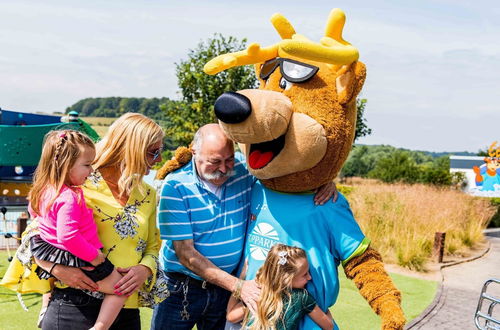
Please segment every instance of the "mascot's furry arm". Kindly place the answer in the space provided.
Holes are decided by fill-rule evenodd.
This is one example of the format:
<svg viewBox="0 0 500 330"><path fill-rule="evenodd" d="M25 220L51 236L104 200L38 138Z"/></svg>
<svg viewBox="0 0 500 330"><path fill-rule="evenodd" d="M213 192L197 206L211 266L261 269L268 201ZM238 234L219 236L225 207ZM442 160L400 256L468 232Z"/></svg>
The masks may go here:
<svg viewBox="0 0 500 330"><path fill-rule="evenodd" d="M380 254L372 248L368 248L363 254L348 261L344 266L344 271L348 279L352 279L362 295L367 301L373 310L381 317L382 323L382 329L402 329L406 321L400 306L401 302L401 293L394 285L384 268Z"/></svg>
<svg viewBox="0 0 500 330"><path fill-rule="evenodd" d="M180 168L189 162L192 158L192 153L190 148L184 147L178 147L175 152L174 157L166 162L158 171L156 175L156 179L162 180L170 173Z"/></svg>

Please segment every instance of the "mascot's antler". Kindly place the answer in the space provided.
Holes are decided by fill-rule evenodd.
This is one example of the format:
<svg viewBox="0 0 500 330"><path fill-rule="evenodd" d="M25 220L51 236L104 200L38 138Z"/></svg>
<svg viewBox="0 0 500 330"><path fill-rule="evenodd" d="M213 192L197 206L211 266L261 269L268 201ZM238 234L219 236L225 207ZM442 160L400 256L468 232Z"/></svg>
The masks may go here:
<svg viewBox="0 0 500 330"><path fill-rule="evenodd" d="M488 153L490 157L496 157L500 156L500 145L499 148L495 149L495 147L497 143L497 140L490 145L490 146L488 150Z"/></svg>
<svg viewBox="0 0 500 330"><path fill-rule="evenodd" d="M281 14L272 15L271 22L283 40L274 45L262 49L259 44L253 43L245 50L237 52L221 55L208 62L204 67L205 73L212 75L233 67L264 62L268 60L279 56L281 57L292 56L324 63L339 65L349 64L356 61L359 57L358 50L342 38L342 32L345 22L345 15L343 11L337 8L331 11L326 25L325 35L319 43L312 42L305 37L296 33L290 22Z"/></svg>

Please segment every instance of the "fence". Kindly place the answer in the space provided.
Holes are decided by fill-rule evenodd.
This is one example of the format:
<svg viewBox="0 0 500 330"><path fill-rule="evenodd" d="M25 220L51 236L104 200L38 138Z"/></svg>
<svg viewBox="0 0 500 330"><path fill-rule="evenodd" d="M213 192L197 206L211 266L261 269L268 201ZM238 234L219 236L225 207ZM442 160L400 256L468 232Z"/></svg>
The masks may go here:
<svg viewBox="0 0 500 330"><path fill-rule="evenodd" d="M19 236L18 235L18 218L27 214L27 206L6 206L6 211L4 216L1 212L0 215L0 249L6 249L7 247L15 249L18 245L18 240L13 238L5 238L5 234L10 234L15 237Z"/></svg>

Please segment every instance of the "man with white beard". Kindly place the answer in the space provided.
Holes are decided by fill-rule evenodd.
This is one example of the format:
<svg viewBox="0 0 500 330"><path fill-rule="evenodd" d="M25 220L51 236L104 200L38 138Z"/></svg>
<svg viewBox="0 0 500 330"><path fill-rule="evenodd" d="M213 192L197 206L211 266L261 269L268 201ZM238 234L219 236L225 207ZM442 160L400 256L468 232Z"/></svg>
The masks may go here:
<svg viewBox="0 0 500 330"><path fill-rule="evenodd" d="M168 278L168 288L171 295L155 309L152 322L152 329L191 329L196 324L199 329L224 329L227 302L231 293L237 296L249 306L254 306L260 291L254 281L243 281L232 275L239 264L244 245L250 204L251 188L255 178L247 172L241 153L235 161L233 142L228 139L217 124L208 124L199 129L193 140L193 159L186 165L166 177L162 187L158 215L158 222L162 239L164 243L160 255L162 266Z"/></svg>

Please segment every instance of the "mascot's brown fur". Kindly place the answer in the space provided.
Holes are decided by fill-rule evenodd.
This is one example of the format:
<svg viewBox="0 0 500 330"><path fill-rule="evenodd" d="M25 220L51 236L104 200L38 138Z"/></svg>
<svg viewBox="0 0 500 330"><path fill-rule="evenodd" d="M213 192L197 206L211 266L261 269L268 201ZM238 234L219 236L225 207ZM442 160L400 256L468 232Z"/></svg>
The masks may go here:
<svg viewBox="0 0 500 330"><path fill-rule="evenodd" d="M238 65L254 64L256 73L260 81L260 89L237 91L249 104L250 110L233 117L227 115L228 107L231 112L231 98L241 104L242 97L232 94L220 97L215 105L215 111L225 132L233 141L238 142L247 159L249 171L267 187L281 192L301 192L317 188L335 178L347 157L352 145L356 126L356 97L363 85L366 74L365 65L358 61L358 51L341 37L345 19L342 11L335 9L331 12L324 36L319 44L315 43L296 33L291 24L281 14L274 15L271 21L283 40L275 45L265 48L253 43L244 51L219 56L205 65L205 72L213 74ZM364 253L348 261L343 267L348 278L353 280L363 296L377 314L381 316L383 329L403 329L405 318L401 308L401 295L384 269L381 257L377 251L368 248ZM291 82L287 77L286 70L279 64L282 58L318 68L317 73L307 80ZM190 149L182 148L160 171L159 178L187 163L190 158ZM274 71L267 67L274 62ZM268 71L261 76L261 70Z"/></svg>

